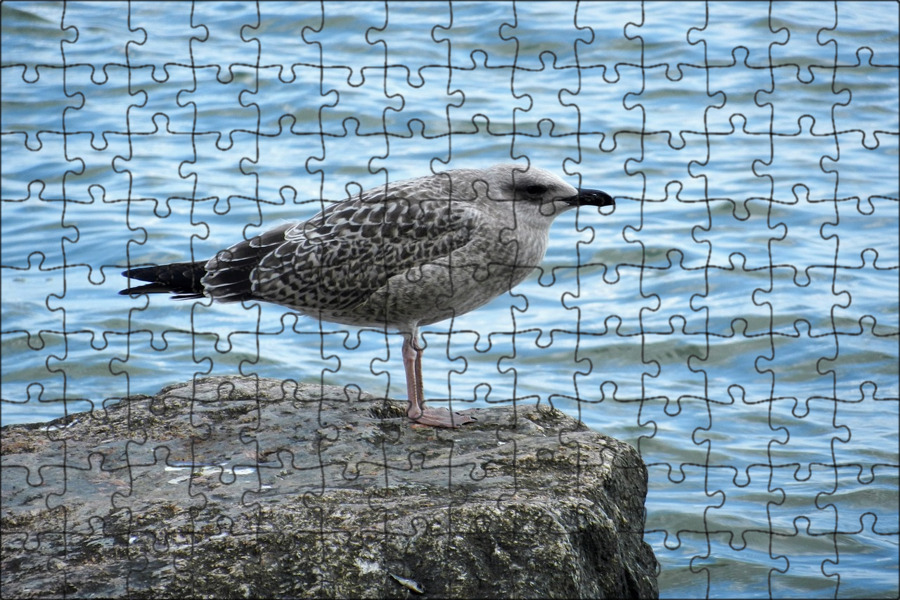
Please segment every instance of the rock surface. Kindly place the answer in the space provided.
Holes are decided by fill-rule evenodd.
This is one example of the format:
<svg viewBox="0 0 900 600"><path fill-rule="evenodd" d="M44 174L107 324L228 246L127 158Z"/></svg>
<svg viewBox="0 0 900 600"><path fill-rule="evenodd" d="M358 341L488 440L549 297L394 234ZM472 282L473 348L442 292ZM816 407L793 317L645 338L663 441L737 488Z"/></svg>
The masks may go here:
<svg viewBox="0 0 900 600"><path fill-rule="evenodd" d="M456 431L409 425L404 405L339 388L262 379L216 377L168 387L153 397L142 397L47 424L13 425L2 429L2 594L3 598L76 596L129 597L481 597L656 597L656 559L642 539L646 470L636 451L626 444L592 431L555 409L535 405L470 410L479 421Z"/></svg>

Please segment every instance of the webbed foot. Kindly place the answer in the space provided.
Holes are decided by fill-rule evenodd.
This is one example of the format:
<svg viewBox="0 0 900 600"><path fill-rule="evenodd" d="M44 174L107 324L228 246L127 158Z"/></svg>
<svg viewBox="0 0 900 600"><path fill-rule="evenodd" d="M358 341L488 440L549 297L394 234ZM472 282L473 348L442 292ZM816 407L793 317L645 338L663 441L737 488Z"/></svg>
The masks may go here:
<svg viewBox="0 0 900 600"><path fill-rule="evenodd" d="M410 414L414 412L411 406L408 415L414 424L421 424L435 427L452 428L457 428L462 425L476 421L474 417L456 411L452 412L445 408L434 408L425 406L419 411L414 411L420 413L418 417L414 417Z"/></svg>

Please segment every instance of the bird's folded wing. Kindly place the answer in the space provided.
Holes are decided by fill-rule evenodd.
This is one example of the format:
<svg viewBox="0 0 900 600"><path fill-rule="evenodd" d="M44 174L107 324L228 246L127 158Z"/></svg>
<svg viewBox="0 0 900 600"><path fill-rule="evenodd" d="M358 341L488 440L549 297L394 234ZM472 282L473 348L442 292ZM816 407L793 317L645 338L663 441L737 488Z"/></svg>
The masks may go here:
<svg viewBox="0 0 900 600"><path fill-rule="evenodd" d="M249 297L314 310L320 309L339 310L361 303L386 284L389 278L444 259L454 251L470 242L479 215L468 204L441 200L394 199L387 201L370 198L336 204L306 222L283 226L221 252L207 264L208 273L203 282L211 296L217 297L217 292L232 293L236 290L250 293Z"/></svg>

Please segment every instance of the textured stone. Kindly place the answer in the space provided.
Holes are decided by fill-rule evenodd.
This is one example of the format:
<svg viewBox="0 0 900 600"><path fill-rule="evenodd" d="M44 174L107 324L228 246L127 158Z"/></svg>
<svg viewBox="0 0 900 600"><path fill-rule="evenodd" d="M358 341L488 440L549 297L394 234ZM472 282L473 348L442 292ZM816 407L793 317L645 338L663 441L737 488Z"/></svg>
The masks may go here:
<svg viewBox="0 0 900 600"><path fill-rule="evenodd" d="M337 387L323 387L278 380L216 377L169 387L153 397L142 397L47 424L13 425L2 429L2 597L101 596L159 597L214 596L410 597L424 591L424 597L657 597L655 557L642 539L646 469L633 447L595 432L548 406L521 405L468 411L479 420L456 431L409 425L404 405Z"/></svg>

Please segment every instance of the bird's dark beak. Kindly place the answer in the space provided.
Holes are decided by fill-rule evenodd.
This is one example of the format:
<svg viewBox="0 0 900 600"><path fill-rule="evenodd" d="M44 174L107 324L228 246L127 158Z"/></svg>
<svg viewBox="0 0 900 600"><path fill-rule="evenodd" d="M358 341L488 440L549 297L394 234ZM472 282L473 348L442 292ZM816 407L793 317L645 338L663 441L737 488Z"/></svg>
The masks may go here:
<svg viewBox="0 0 900 600"><path fill-rule="evenodd" d="M615 202L613 198L604 192L599 190L583 188L578 191L578 194L565 200L571 206L580 206L587 205L600 207L609 206L615 206Z"/></svg>

